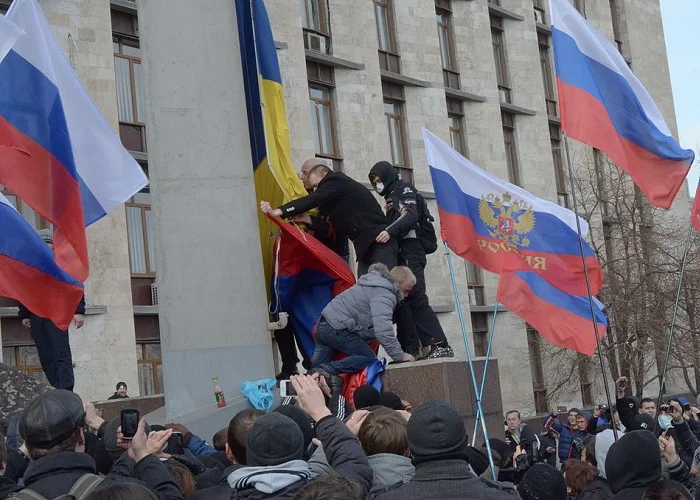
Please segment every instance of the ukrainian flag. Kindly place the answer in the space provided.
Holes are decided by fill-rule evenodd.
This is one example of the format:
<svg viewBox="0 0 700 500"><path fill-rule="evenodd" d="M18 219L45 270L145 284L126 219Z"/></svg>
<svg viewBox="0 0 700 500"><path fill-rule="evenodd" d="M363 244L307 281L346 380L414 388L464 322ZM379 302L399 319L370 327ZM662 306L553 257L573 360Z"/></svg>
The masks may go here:
<svg viewBox="0 0 700 500"><path fill-rule="evenodd" d="M253 168L257 202L268 201L275 207L307 194L292 164L290 150L288 127L281 77L271 26L263 0L236 0L236 6L243 75L245 88ZM272 253L274 238L271 234L277 232L277 226L258 210L260 237L266 281L269 285L273 262Z"/></svg>

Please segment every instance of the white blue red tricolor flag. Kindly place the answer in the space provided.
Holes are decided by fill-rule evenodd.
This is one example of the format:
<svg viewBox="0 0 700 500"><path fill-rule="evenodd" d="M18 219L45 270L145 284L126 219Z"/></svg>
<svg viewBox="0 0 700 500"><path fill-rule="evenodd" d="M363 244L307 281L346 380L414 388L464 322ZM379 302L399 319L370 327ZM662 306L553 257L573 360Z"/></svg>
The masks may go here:
<svg viewBox="0 0 700 500"><path fill-rule="evenodd" d="M0 296L15 298L19 300L30 310L38 316L51 319L59 328L67 328L83 295L83 285L56 264L53 253L27 221L17 212L4 195L0 194Z"/></svg>
<svg viewBox="0 0 700 500"><path fill-rule="evenodd" d="M576 295L587 295L583 263L574 213L556 204L536 197L519 187L504 181L476 166L431 132L424 129L423 135L440 218L442 238L455 253L488 271L499 274L512 271L532 271L560 290ZM591 247L585 242L585 254L594 295L598 293L602 283L601 268ZM580 219L584 238L588 231L587 221Z"/></svg>
<svg viewBox="0 0 700 500"><path fill-rule="evenodd" d="M77 280L84 282L90 273L85 227L97 221L149 183L141 168L122 145L118 136L90 98L61 49L41 9L36 0L15 0L8 12L5 21L10 21L23 32L0 64L0 182L55 226L56 263ZM3 28L0 32L0 48L14 33Z"/></svg>
<svg viewBox="0 0 700 500"><path fill-rule="evenodd" d="M658 107L642 84L633 73L616 47L599 32L566 0L550 0L552 23L552 37L563 132L570 137L603 151L622 169L627 172L653 205L668 209L685 180L694 158L693 150L682 149L674 138Z"/></svg>

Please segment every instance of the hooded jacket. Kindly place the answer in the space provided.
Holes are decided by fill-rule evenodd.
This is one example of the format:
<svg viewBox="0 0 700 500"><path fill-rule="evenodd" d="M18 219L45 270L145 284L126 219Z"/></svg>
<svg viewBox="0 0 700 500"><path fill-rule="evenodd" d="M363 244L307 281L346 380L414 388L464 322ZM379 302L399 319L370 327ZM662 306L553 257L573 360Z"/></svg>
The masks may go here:
<svg viewBox="0 0 700 500"><path fill-rule="evenodd" d="M417 192L413 186L399 178L396 168L390 162L382 161L375 164L369 172L370 181L374 175L380 178L384 188L378 193L384 197L386 202L386 216L390 224L386 229L391 236L400 240L405 238L416 237L415 232L410 232L415 229L419 219L419 212Z"/></svg>
<svg viewBox="0 0 700 500"><path fill-rule="evenodd" d="M283 205L279 207L284 217L289 218L306 212L314 208L318 207L321 213L327 214L339 238L345 236L353 241L358 260L362 260L378 234L384 230L388 224L387 219L377 201L367 188L355 180L340 172L330 172L322 179L313 193Z"/></svg>
<svg viewBox="0 0 700 500"><path fill-rule="evenodd" d="M388 453L380 453L368 457L369 463L374 475L371 492L378 492L390 486L400 483L405 483L411 480L416 472L410 458Z"/></svg>
<svg viewBox="0 0 700 500"><path fill-rule="evenodd" d="M556 414L552 414L544 420L544 426L547 430L554 429L559 435L559 439L558 454L560 462L563 463L570 458L581 458L581 451L573 449L572 444L575 439L580 439L584 440L591 436L585 431L573 429L568 422L561 422ZM580 414L586 417L587 412L581 412Z"/></svg>
<svg viewBox="0 0 700 500"><path fill-rule="evenodd" d="M368 273L360 277L355 285L335 297L322 311L322 318L335 330L347 330L355 333L366 341L375 337L394 361L401 361L404 353L394 333L392 318L397 302L398 291L390 277L388 268L383 264L378 263L370 266Z"/></svg>
<svg viewBox="0 0 700 500"><path fill-rule="evenodd" d="M662 478L662 466L658 443L653 433L645 430L640 430L628 433L611 446L605 461L605 466L608 483L616 499L641 499L645 488Z"/></svg>

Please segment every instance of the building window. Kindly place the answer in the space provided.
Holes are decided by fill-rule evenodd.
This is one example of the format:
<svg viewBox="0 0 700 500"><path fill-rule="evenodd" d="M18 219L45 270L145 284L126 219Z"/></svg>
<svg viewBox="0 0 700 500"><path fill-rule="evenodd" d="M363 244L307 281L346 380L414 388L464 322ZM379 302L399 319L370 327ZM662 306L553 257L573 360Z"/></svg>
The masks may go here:
<svg viewBox="0 0 700 500"><path fill-rule="evenodd" d="M574 5L575 7L584 18L586 18L586 8L585 1L587 0L574 0Z"/></svg>
<svg viewBox="0 0 700 500"><path fill-rule="evenodd" d="M159 342L138 342L136 345L138 375L139 379L140 395L143 396L163 393L163 386L162 382L163 378L162 372L161 345Z"/></svg>
<svg viewBox="0 0 700 500"><path fill-rule="evenodd" d="M542 24L547 24L546 21L545 0L533 0L534 14L536 22Z"/></svg>
<svg viewBox="0 0 700 500"><path fill-rule="evenodd" d="M328 4L327 0L302 0L302 23L304 35L304 44L306 49L328 54L330 53L330 27L328 11Z"/></svg>
<svg viewBox="0 0 700 500"><path fill-rule="evenodd" d="M490 16L493 49L499 95L500 102L511 103L511 91L507 68L507 61L504 38L503 22L501 18Z"/></svg>
<svg viewBox="0 0 700 500"><path fill-rule="evenodd" d="M609 3L610 7L614 39L619 52L622 53L623 51L623 47L622 36L620 28L620 22L619 11L617 3L617 0L610 0Z"/></svg>
<svg viewBox="0 0 700 500"><path fill-rule="evenodd" d="M41 381L48 384L48 380L43 371L39 358L36 346L32 345L19 345L9 346L3 345L2 350L2 359L4 363L12 368Z"/></svg>
<svg viewBox="0 0 700 500"><path fill-rule="evenodd" d="M454 36L452 20L451 0L436 0L436 15L438 34L443 71L444 83L445 87L459 89L460 85L454 43Z"/></svg>
<svg viewBox="0 0 700 500"><path fill-rule="evenodd" d="M388 82L382 82L382 86L384 99L384 109L390 139L391 155L392 163L396 166L402 179L412 183L412 173L408 156L404 110L404 92L402 86Z"/></svg>
<svg viewBox="0 0 700 500"><path fill-rule="evenodd" d="M555 178L558 200L558 204L566 208L570 208L569 196L562 152L562 147L561 130L559 126L555 124L549 124L551 147L555 173Z"/></svg>
<svg viewBox="0 0 700 500"><path fill-rule="evenodd" d="M547 403L547 392L544 380L545 381L542 364L541 343L541 338L538 332L528 324L526 328L527 336L529 357L533 387L533 393L535 404L536 413L544 413L549 411Z"/></svg>
<svg viewBox="0 0 700 500"><path fill-rule="evenodd" d="M113 44L119 123L119 133L125 148L131 151L146 152L146 146L143 81L137 21L135 16L119 11L112 11Z"/></svg>
<svg viewBox="0 0 700 500"><path fill-rule="evenodd" d="M473 263L466 261L467 284L469 290L470 304L478 306L482 306L486 305L484 292L483 277L481 269Z"/></svg>
<svg viewBox="0 0 700 500"><path fill-rule="evenodd" d="M471 316L473 337L475 356L480 357L486 356L488 345L488 335L489 331L488 324L488 313L482 312L471 312Z"/></svg>
<svg viewBox="0 0 700 500"><path fill-rule="evenodd" d="M509 180L512 183L521 186L521 178L518 164L515 131L515 118L513 114L505 112L502 112L502 120L504 140L506 160Z"/></svg>
<svg viewBox="0 0 700 500"><path fill-rule="evenodd" d="M334 71L331 67L307 61L307 75L309 82L309 96L310 114L315 145L315 152L317 156L339 160L339 156L336 144L333 98L334 84Z"/></svg>
<svg viewBox="0 0 700 500"><path fill-rule="evenodd" d="M451 147L464 156L467 157L467 150L465 136L464 121L463 106L461 101L454 99L446 98L447 106Z"/></svg>
<svg viewBox="0 0 700 500"><path fill-rule="evenodd" d="M557 116L557 104L553 70L551 58L551 53L549 40L549 36L538 32L538 37L541 69L545 94L547 114L551 116Z"/></svg>
<svg viewBox="0 0 700 500"><path fill-rule="evenodd" d="M149 193L137 193L130 201L125 204L126 209L127 229L131 274L140 277L155 277L155 260L152 213Z"/></svg>
<svg viewBox="0 0 700 500"><path fill-rule="evenodd" d="M22 216L35 230L38 230L51 228L51 224L34 211L31 207L3 186L0 185L0 191L7 199L10 203Z"/></svg>
<svg viewBox="0 0 700 500"><path fill-rule="evenodd" d="M380 65L381 69L398 73L400 72L399 59L393 22L392 0L373 0L374 6L377 29Z"/></svg>

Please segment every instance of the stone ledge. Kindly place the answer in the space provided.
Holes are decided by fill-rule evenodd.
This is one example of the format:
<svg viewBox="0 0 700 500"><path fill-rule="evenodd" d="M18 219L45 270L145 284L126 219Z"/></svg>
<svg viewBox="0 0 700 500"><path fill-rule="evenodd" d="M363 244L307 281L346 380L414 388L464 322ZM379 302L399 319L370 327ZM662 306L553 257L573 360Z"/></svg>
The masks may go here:
<svg viewBox="0 0 700 500"><path fill-rule="evenodd" d="M155 395L145 396L129 398L110 400L95 401L94 403L99 415L106 420L110 420L115 417L119 416L123 409L137 409L142 417L164 406L165 405L163 393ZM161 422L152 422L156 424Z"/></svg>
<svg viewBox="0 0 700 500"><path fill-rule="evenodd" d="M108 308L104 305L86 305L86 316L106 314ZM0 317L17 317L19 308L15 306L11 306L7 307L0 307Z"/></svg>
<svg viewBox="0 0 700 500"><path fill-rule="evenodd" d="M538 22L536 22L536 28L539 33L551 36L552 32L552 31L551 27L542 23Z"/></svg>
<svg viewBox="0 0 700 500"><path fill-rule="evenodd" d="M425 81L405 76L401 74L388 71L382 69L380 72L382 80L407 86L414 87L418 87L427 88L431 87L430 82Z"/></svg>
<svg viewBox="0 0 700 500"><path fill-rule="evenodd" d="M331 55L322 54L322 53L306 49L305 52L307 61L310 61L328 65L336 68L356 70L364 70L366 66L362 63L358 63Z"/></svg>
<svg viewBox="0 0 700 500"><path fill-rule="evenodd" d="M159 313L159 309L158 305L133 305L133 311L134 315L143 316L157 316Z"/></svg>
<svg viewBox="0 0 700 500"><path fill-rule="evenodd" d="M280 50L285 50L288 48L288 44L285 42L275 40L274 43L275 49Z"/></svg>
<svg viewBox="0 0 700 500"><path fill-rule="evenodd" d="M488 7L489 13L501 18L518 21L524 21L525 19L524 17L500 6L488 2Z"/></svg>
<svg viewBox="0 0 700 500"><path fill-rule="evenodd" d="M513 104L501 102L500 105L501 109L514 114L530 116L536 116L536 111Z"/></svg>
<svg viewBox="0 0 700 500"><path fill-rule="evenodd" d="M445 92L446 96L452 98L464 101L479 102L486 102L487 98L483 96L460 90L449 88L445 88Z"/></svg>

